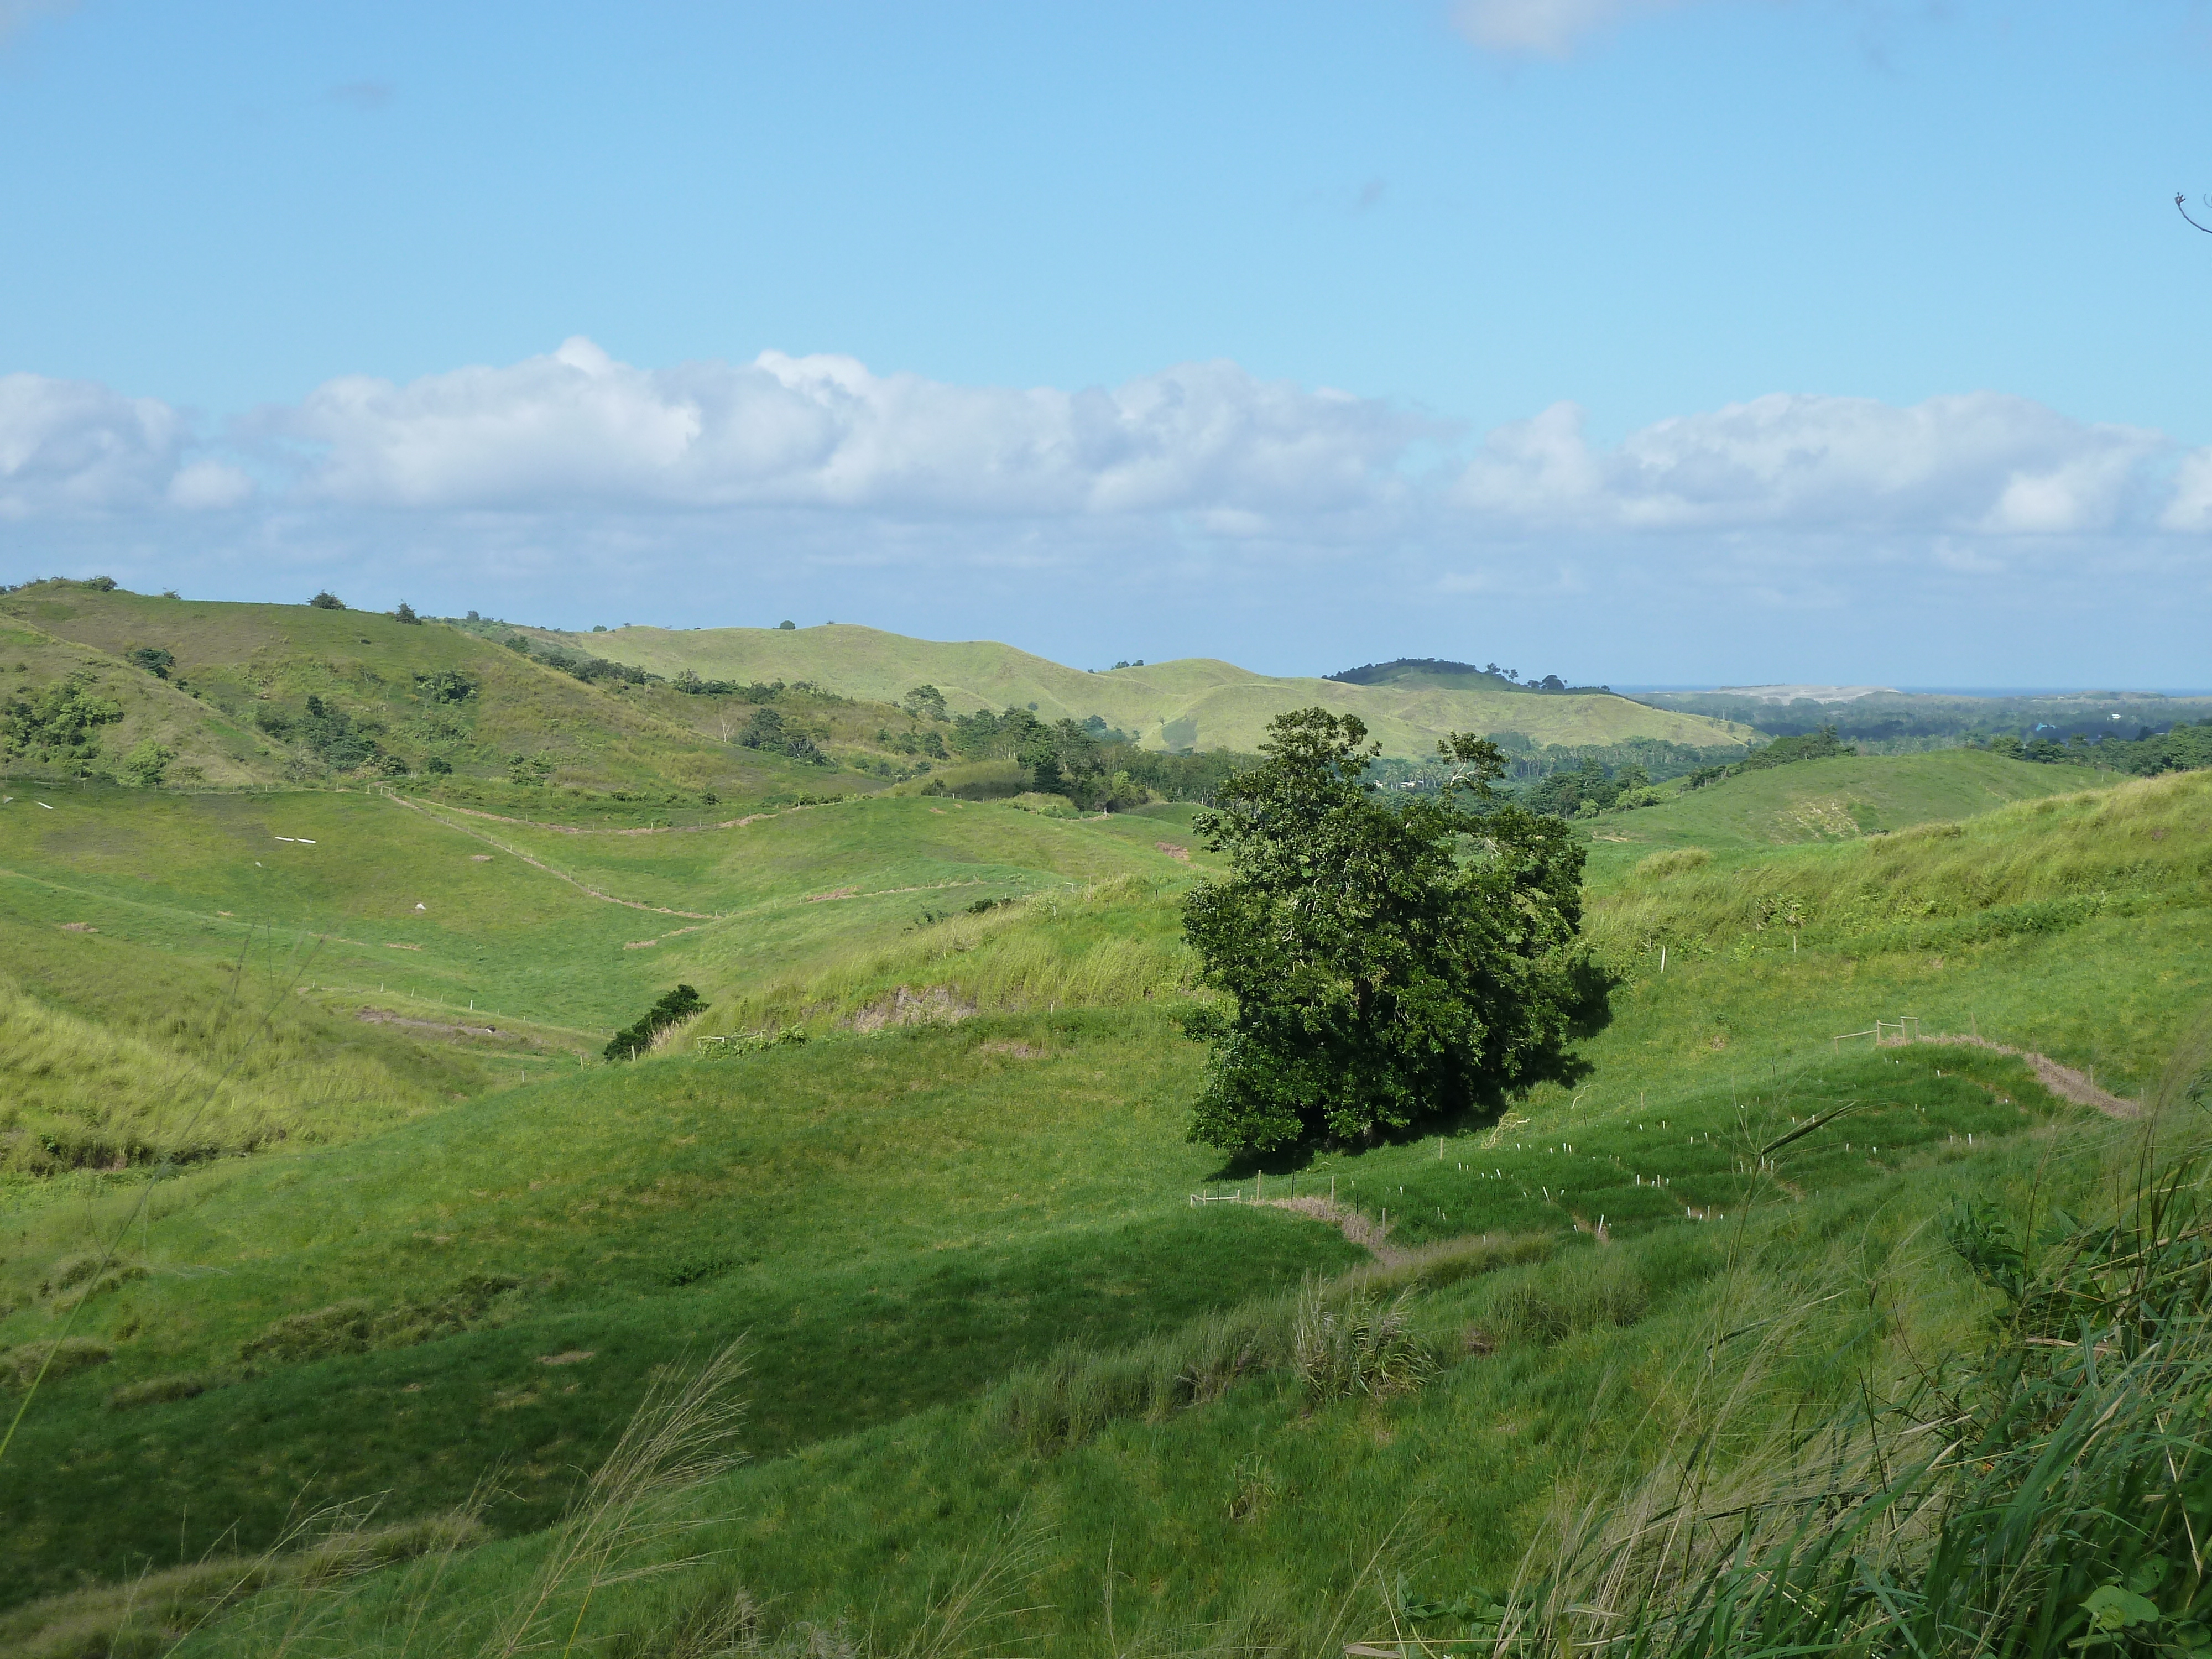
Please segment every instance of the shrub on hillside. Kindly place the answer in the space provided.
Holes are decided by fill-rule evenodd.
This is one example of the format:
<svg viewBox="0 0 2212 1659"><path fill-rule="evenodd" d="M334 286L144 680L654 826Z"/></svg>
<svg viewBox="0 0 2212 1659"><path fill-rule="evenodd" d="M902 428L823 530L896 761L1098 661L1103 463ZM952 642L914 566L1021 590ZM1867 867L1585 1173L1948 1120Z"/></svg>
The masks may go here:
<svg viewBox="0 0 2212 1659"><path fill-rule="evenodd" d="M81 672L36 692L20 691L0 707L0 756L43 761L89 762L100 753L95 728L123 719L121 703L94 695L94 679L88 672Z"/></svg>
<svg viewBox="0 0 2212 1659"><path fill-rule="evenodd" d="M167 650L153 647L137 647L126 653L126 660L156 678L167 679L174 662L173 654Z"/></svg>
<svg viewBox="0 0 2212 1659"><path fill-rule="evenodd" d="M1413 1292L1409 1288L1389 1301L1366 1288L1333 1300L1318 1283L1309 1285L1297 1311L1291 1364L1310 1404L1316 1407L1357 1396L1379 1397L1415 1390L1438 1369L1436 1357L1412 1330Z"/></svg>
<svg viewBox="0 0 2212 1659"><path fill-rule="evenodd" d="M336 595L327 589L318 592L308 602L312 607L328 610L345 610L344 605Z"/></svg>
<svg viewBox="0 0 2212 1659"><path fill-rule="evenodd" d="M458 704L475 695L478 689L477 684L456 670L448 668L429 674L416 674L415 682L418 695L432 704Z"/></svg>
<svg viewBox="0 0 2212 1659"><path fill-rule="evenodd" d="M605 1058L611 1060L629 1059L650 1048L653 1039L665 1029L703 1012L709 1006L690 985L681 983L672 991L661 996L634 1025L617 1034L602 1052Z"/></svg>
<svg viewBox="0 0 2212 1659"><path fill-rule="evenodd" d="M124 757L118 772L118 780L133 787L149 787L159 786L163 781L167 767L175 757L175 752L149 737L140 740Z"/></svg>
<svg viewBox="0 0 2212 1659"><path fill-rule="evenodd" d="M406 602L403 601L398 604L392 614L396 621L403 624L419 625L421 619Z"/></svg>

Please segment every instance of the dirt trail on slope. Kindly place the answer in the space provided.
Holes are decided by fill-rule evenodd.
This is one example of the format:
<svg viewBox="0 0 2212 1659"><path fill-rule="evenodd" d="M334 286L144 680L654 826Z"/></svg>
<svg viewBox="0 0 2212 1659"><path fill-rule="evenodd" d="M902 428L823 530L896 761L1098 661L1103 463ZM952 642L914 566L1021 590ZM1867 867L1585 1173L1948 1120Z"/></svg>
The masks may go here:
<svg viewBox="0 0 2212 1659"><path fill-rule="evenodd" d="M394 793L386 793L386 798L433 821L494 847L531 866L565 882L595 899L645 912L702 921L719 920L714 915L648 904L606 893L569 874L547 864L483 831L443 818L440 814ZM495 815L473 813L470 815L490 817Z"/></svg>
<svg viewBox="0 0 2212 1659"><path fill-rule="evenodd" d="M2064 1066L2036 1051L2002 1044L1974 1036L1951 1034L1911 1039L1923 1044L1969 1046L2024 1060L2049 1092L2118 1119L2131 1119L2142 1116L2142 1103L2121 1097L2100 1087L2083 1072ZM1910 1046L1906 1039L1884 1039L1880 1047Z"/></svg>

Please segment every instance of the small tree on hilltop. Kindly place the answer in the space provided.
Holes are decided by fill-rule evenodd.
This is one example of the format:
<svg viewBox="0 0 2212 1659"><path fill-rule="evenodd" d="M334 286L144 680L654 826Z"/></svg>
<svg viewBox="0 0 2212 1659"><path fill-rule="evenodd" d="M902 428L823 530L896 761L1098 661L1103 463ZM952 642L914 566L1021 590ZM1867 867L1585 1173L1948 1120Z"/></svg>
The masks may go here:
<svg viewBox="0 0 2212 1659"><path fill-rule="evenodd" d="M346 608L342 601L333 593L326 589L317 592L309 602L312 607L330 610L343 610Z"/></svg>
<svg viewBox="0 0 2212 1659"><path fill-rule="evenodd" d="M1438 752L1459 769L1440 797L1386 803L1362 782L1366 763L1378 753L1358 720L1313 708L1277 717L1259 766L1228 779L1195 825L1209 848L1230 854L1232 875L1201 884L1185 899L1185 931L1208 984L1234 997L1234 1012L1195 1015L1185 1029L1215 1046L1189 1128L1190 1138L1226 1150L1259 1150L1308 1140L1363 1141L1433 1115L1480 1106L1555 1064L1578 998L1572 946L1579 924L1582 853L1563 822L1502 805L1477 818L1460 809L1461 796L1485 797L1508 763L1490 740L1455 733Z"/></svg>

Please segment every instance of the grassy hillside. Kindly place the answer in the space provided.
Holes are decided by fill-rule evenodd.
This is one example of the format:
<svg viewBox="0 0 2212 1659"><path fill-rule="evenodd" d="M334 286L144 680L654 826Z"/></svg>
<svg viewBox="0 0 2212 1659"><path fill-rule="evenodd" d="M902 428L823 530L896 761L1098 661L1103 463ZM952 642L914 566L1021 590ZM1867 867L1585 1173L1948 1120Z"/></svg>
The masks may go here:
<svg viewBox="0 0 2212 1659"><path fill-rule="evenodd" d="M555 1581L549 1626L564 1636L577 1622L626 1652L676 1652L682 1629L744 1595L757 1640L924 1641L936 1632L1055 1655L1124 1649L1331 1653L1420 1635L1465 1647L1486 1601L1512 1588L1528 1542L1651 1468L1716 1441L1737 1451L1779 1425L1785 1411L1834 1408L1854 1379L1976 1338L1978 1307L1965 1273L1911 1242L1910 1220L1961 1194L2037 1178L2036 1137L2009 1135L1966 1161L1941 1134L1877 1172L1790 1200L1777 1194L1729 1223L1627 1233L1608 1248L1564 1243L1364 1273L1324 1297L1251 1304L1233 1320L1186 1326L1121 1353L1081 1349L1012 1376L985 1396L721 1475L680 1496L673 1513L691 1528L636 1559L693 1555L697 1564L666 1577L607 1587L584 1607L582 1574ZM538 1591L554 1540L542 1537L381 1574L352 1598L276 1597L188 1651L266 1652L286 1621L307 1619L341 1651L400 1652L404 1637L441 1652L495 1651L501 1622ZM1442 1356L1425 1385L1346 1398L1297 1362L1298 1334L1321 1311L1358 1316L1409 1291L1408 1338ZM2094 1191L2099 1161L2090 1131L2080 1168L2055 1182L2070 1200ZM948 1619L942 1601L964 1589L982 1602ZM1877 1324L1863 1313L1869 1288L1893 1314Z"/></svg>
<svg viewBox="0 0 2212 1659"><path fill-rule="evenodd" d="M1694 790L1676 784L1657 806L1609 812L1590 822L1590 833L1600 844L1630 848L1759 846L1855 839L1932 821L1969 817L2012 802L2072 792L2083 782L2081 774L1964 749L1893 757L1850 757L1802 762L1744 773Z"/></svg>
<svg viewBox="0 0 2212 1659"><path fill-rule="evenodd" d="M191 1163L283 1144L332 1142L427 1110L486 1085L488 1067L478 1057L411 1043L388 1029L341 1018L301 999L267 995L282 969L267 934L238 932L229 962L208 967L169 958L150 973L149 952L99 933L66 933L20 918L11 905L0 921L0 1169L16 1179L88 1167L118 1169L171 1158Z"/></svg>
<svg viewBox="0 0 2212 1659"><path fill-rule="evenodd" d="M2047 1091L2030 1062L1986 1048L1873 1045L1876 1019L2036 1050L2149 1104L2212 995L2212 774L2033 799L2053 770L1963 753L1778 767L1591 825L1593 842L1586 932L1608 991L1576 1041L1577 1075L1402 1141L1227 1162L1182 1138L1205 1053L1176 1024L1194 990L1177 901L1212 866L1181 807L1085 819L903 794L660 825L431 800L321 792L213 797L100 787L0 808L0 927L15 942L0 1019L34 1018L46 1122L114 1096L178 1097L160 1066L220 1067L228 1006L278 1011L284 1047L236 1072L223 1121L283 1126L150 1182L148 1165L27 1172L0 1192L0 1405L64 1334L70 1344L0 1468L0 1650L60 1654L164 1650L229 1578L270 1587L188 1651L477 1652L560 1547L550 1525L659 1378L742 1335L750 1466L690 1486L673 1513L702 1528L638 1550L715 1553L651 1581L552 1584L538 1639L666 1654L750 1589L749 1640L775 1654L978 1644L941 1606L963 1562L1004 1569L1006 1639L1048 1654L1212 1647L1334 1653L1413 1629L1460 1644L1564 1522L1694 1455L1724 1487L1790 1430L1905 1387L1925 1355L1980 1352L1990 1301L1940 1237L1956 1202L2106 1214L2132 1130ZM320 1503L375 1493L399 1534L331 1547L373 1562L453 1538L466 1547L352 1578L190 1562L270 1547ZM713 1006L645 1059L603 1065L598 1042L680 977ZM490 1543L417 1526L477 1495ZM471 998L501 1037L469 1035Z"/></svg>
<svg viewBox="0 0 2212 1659"><path fill-rule="evenodd" d="M901 757L876 740L922 727L895 708L849 706L800 696L781 704L792 731L816 737L841 764L823 768L735 742L744 723L720 702L615 679L591 683L465 630L432 623L404 624L386 615L307 606L185 601L60 581L33 584L0 599L0 699L85 673L95 695L123 703L124 721L95 727L99 772L112 775L137 740L149 736L176 752L166 781L173 785L315 779L336 773L421 775L445 766L459 780L506 780L519 757L536 784L747 799L776 793L866 792L907 773ZM311 718L309 698L342 715L353 749L332 748ZM74 762L35 753L18 760L17 769L57 778L75 775ZM148 649L167 653L161 676L132 664L128 653Z"/></svg>
<svg viewBox="0 0 2212 1659"><path fill-rule="evenodd" d="M1748 729L1656 709L1608 695L1573 696L1448 689L1413 680L1403 684L1359 687L1322 679L1264 677L1217 660L1196 659L1097 672L1070 668L994 641L939 644L848 623L799 629L620 628L602 635L548 635L668 677L688 668L705 678L745 681L808 680L851 696L894 702L919 684L937 685L956 713L1033 704L1044 719L1102 717L1149 747L1255 750L1270 718L1291 708L1317 705L1360 716L1389 755L1427 757L1446 731L1518 732L1537 744L1602 744L1638 736L1708 746L1742 741Z"/></svg>
<svg viewBox="0 0 2212 1659"><path fill-rule="evenodd" d="M89 729L92 753L106 761L106 771L149 739L172 751L167 776L177 784L240 785L274 781L279 775L264 743L249 724L173 684L125 664L109 653L87 647L36 626L23 612L0 613L0 704L32 700L53 690L78 690L95 703L109 705L114 715ZM9 770L66 779L80 770L73 756L41 750L11 757L0 749L0 761Z"/></svg>

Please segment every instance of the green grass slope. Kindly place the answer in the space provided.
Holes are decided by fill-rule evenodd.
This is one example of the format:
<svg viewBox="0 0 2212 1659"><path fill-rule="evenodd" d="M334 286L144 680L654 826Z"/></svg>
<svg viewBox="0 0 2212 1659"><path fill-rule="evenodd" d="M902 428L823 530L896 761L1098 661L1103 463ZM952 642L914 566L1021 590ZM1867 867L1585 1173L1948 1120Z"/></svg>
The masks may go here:
<svg viewBox="0 0 2212 1659"><path fill-rule="evenodd" d="M1657 806L1606 813L1588 826L1600 844L1631 848L1764 846L1853 839L1937 820L1964 819L2014 802L2078 790L2081 776L1979 750L1961 749L1896 757L1849 757L1791 763L1744 773L1696 790L1679 787Z"/></svg>
<svg viewBox="0 0 2212 1659"><path fill-rule="evenodd" d="M105 770L141 736L153 736L179 752L174 783L226 783L319 775L323 769L297 742L258 729L256 716L274 712L298 720L310 695L343 712L414 772L436 757L461 778L504 778L514 755L546 762L550 785L715 792L732 800L784 791L867 790L883 784L735 745L724 728L730 711L660 687L587 683L464 630L433 623L406 625L382 614L287 605L185 601L46 581L0 598L0 696L15 685L41 686L82 667L95 674L100 695L124 700L127 720L99 733ZM825 738L913 723L886 708L819 723ZM167 681L129 665L123 655L140 647L168 651L175 659ZM444 672L462 675L476 690L460 701L439 701L422 683Z"/></svg>
<svg viewBox="0 0 2212 1659"><path fill-rule="evenodd" d="M340 1018L303 999L268 997L278 968L263 939L237 935L229 963L202 966L94 933L70 933L16 918L0 897L0 1170L17 1179L88 1167L118 1169L170 1158L190 1163L285 1144L331 1142L430 1109L483 1086L488 1074L474 1056L409 1042L392 1030Z"/></svg>
<svg viewBox="0 0 2212 1659"><path fill-rule="evenodd" d="M2212 775L2179 775L1845 841L1779 845L1717 821L1708 846L1599 846L1587 930L1612 988L1577 1042L1579 1075L1405 1142L1229 1165L1181 1137L1205 1055L1174 1024L1189 981L1175 898L1208 858L1188 845L1188 810L1067 822L1000 806L877 797L704 830L596 835L329 793L239 802L266 814L313 808L357 872L283 863L284 899L304 911L359 906L456 973L497 973L526 1012L586 1012L694 973L717 1006L665 1052L627 1066L575 1065L327 1145L191 1168L162 1184L96 1296L78 1267L143 1190L130 1170L10 1215L0 1270L0 1379L67 1328L84 1343L0 1466L0 1534L15 1600L273 1539L296 1502L384 1491L392 1520L457 1504L496 1466L495 1531L522 1534L555 1516L663 1366L748 1333L750 1469L696 1496L724 1562L563 1610L616 1651L665 1650L665 1623L739 1574L771 1607L763 1634L872 1620L892 1645L1013 1512L1042 1531L1018 1629L1047 1652L1095 1650L1110 1584L1127 1641L1327 1649L1389 1635L1389 1586L1444 1603L1505 1583L1552 1500L1659 1460L1675 1433L1741 1449L1872 1366L1971 1341L1981 1304L1928 1231L1954 1195L2093 1186L2109 1126L2044 1091L2022 1061L1976 1048L1837 1043L1883 1018L2044 1050L2124 1095L2145 1094L2212 996ZM13 904L106 905L117 951L208 956L192 929L293 827L118 791L84 795L67 830L0 814ZM1364 1273L1394 1293L1438 1370L1425 1388L1334 1401L1300 1383L1294 1285L1312 1273L1349 1318ZM466 1651L547 1546L520 1535L443 1564L416 1650ZM331 1613L347 1651L396 1644L427 1581L395 1569ZM1249 1204L1192 1204L1263 1176L1267 1197L1336 1195L1397 1253L1375 1267L1321 1219ZM810 1042L701 1058L689 1036L798 1024ZM1809 1117L1848 1104L1850 1118L1776 1148ZM243 1623L203 1650L257 1651Z"/></svg>
<svg viewBox="0 0 2212 1659"><path fill-rule="evenodd" d="M1266 677L1213 659L1194 659L1097 673L1070 668L994 641L939 644L847 623L799 629L726 629L672 630L629 626L603 634L549 636L670 677L687 668L706 678L761 682L807 680L851 696L894 702L919 684L935 684L957 712L1034 704L1047 720L1099 715L1148 746L1255 750L1272 717L1290 708L1316 705L1360 716L1389 755L1425 757L1446 731L1519 732L1537 744L1604 744L1638 736L1707 747L1743 741L1749 729L1659 710L1612 696L1567 696L1453 690L1422 684L1358 687L1318 678Z"/></svg>
<svg viewBox="0 0 2212 1659"><path fill-rule="evenodd" d="M272 781L281 775L264 740L246 720L103 652L50 633L21 612L0 617L0 702L37 695L54 686L78 684L94 699L119 705L121 719L96 727L98 748L109 766L148 738L173 751L170 776L175 782L233 786ZM59 776L72 769L62 765L38 766L35 758L27 769Z"/></svg>
<svg viewBox="0 0 2212 1659"><path fill-rule="evenodd" d="M925 912L1123 877L1171 878L1184 865L1152 844L1159 830L1148 820L1068 822L1002 806L879 797L770 811L699 828L580 830L538 824L409 798L322 792L203 795L110 789L53 793L51 811L29 796L0 808L0 915L50 930L83 929L211 963L228 962L255 929L270 929L279 952L301 952L301 983L333 1007L349 999L414 1012L439 1009L544 1026L552 1053L592 1050L672 983L688 979L718 1002L787 966L909 928Z"/></svg>

